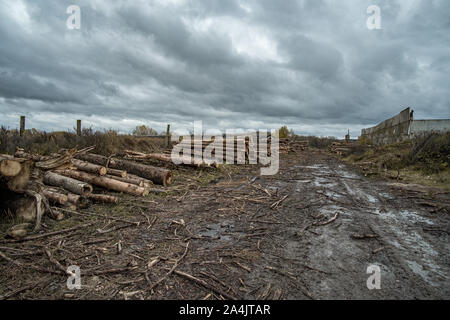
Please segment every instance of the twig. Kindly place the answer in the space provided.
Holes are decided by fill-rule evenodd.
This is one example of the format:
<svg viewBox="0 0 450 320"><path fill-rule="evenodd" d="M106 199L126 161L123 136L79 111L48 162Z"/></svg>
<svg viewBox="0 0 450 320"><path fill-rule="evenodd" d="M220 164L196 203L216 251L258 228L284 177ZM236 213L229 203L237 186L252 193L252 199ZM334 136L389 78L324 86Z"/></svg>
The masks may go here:
<svg viewBox="0 0 450 320"><path fill-rule="evenodd" d="M13 291L9 293L2 296L0 296L0 300L5 300L10 298L16 295L33 287L33 285L30 285L23 287Z"/></svg>
<svg viewBox="0 0 450 320"><path fill-rule="evenodd" d="M9 262L12 263L17 266L22 267L29 268L37 271L49 273L54 274L61 274L61 272L59 271L55 271L43 268L38 267L33 265L23 264L6 256L3 252L0 251L0 256Z"/></svg>
<svg viewBox="0 0 450 320"><path fill-rule="evenodd" d="M235 297L209 284L205 281L201 279L195 277L182 271L175 270L172 272L184 278L192 281L220 295L229 300L237 300Z"/></svg>
<svg viewBox="0 0 450 320"><path fill-rule="evenodd" d="M85 224L74 227L61 230L47 233L38 235L31 236L20 239L14 240L9 240L3 241L1 242L11 243L24 242L26 241L38 239L51 236L73 231L78 229L87 227L92 225L96 223L88 223L86 224Z"/></svg>
<svg viewBox="0 0 450 320"><path fill-rule="evenodd" d="M339 211L336 211L335 215L331 218L328 220L327 221L314 223L313 225L320 226L326 225L336 220L339 214Z"/></svg>
<svg viewBox="0 0 450 320"><path fill-rule="evenodd" d="M190 242L188 242L186 246L185 250L182 256L178 259L176 261L174 265L165 275L152 285L149 289L151 291L159 284L166 279L169 275L173 273L177 267L179 263L186 255L187 254Z"/></svg>
<svg viewBox="0 0 450 320"><path fill-rule="evenodd" d="M128 223L129 224L133 224L137 226L139 226L140 222L136 222L118 218L112 217L105 215L92 213L86 212L79 212L63 208L58 208L61 210L69 213L81 215L87 215L105 218L110 220Z"/></svg>
<svg viewBox="0 0 450 320"><path fill-rule="evenodd" d="M48 258L51 263L52 263L59 269L63 272L70 276L74 275L73 274L61 265L60 262L55 259L52 255L48 248L44 248L44 251Z"/></svg>
<svg viewBox="0 0 450 320"><path fill-rule="evenodd" d="M378 237L378 235L374 234L353 234L352 233L351 238L356 239L361 239L374 238Z"/></svg>

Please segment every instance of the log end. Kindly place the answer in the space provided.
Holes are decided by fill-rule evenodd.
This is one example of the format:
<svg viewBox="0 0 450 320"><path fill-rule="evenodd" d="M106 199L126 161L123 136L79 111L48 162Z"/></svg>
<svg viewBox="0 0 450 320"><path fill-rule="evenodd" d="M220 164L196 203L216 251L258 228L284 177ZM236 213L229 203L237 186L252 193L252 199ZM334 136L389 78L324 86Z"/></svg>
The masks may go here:
<svg viewBox="0 0 450 320"><path fill-rule="evenodd" d="M85 184L80 188L82 188L81 193L82 196L86 196L92 193L93 191L93 187L89 184Z"/></svg>
<svg viewBox="0 0 450 320"><path fill-rule="evenodd" d="M163 180L163 184L164 186L168 186L172 181L173 179L173 175L171 171L168 171L166 175L164 176Z"/></svg>
<svg viewBox="0 0 450 320"><path fill-rule="evenodd" d="M10 160L4 160L0 162L0 173L5 176L9 177L13 177L19 174L21 170L21 165L18 161Z"/></svg>

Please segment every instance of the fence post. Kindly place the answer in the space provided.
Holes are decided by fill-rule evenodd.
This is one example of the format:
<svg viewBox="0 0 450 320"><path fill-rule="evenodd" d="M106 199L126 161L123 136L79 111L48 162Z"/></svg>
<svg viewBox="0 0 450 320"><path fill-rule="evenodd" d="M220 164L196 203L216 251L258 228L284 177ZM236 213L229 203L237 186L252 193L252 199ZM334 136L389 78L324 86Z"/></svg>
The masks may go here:
<svg viewBox="0 0 450 320"><path fill-rule="evenodd" d="M170 124L168 124L167 127L166 135L165 140L165 146L166 148L169 147L171 141L169 140L171 140L170 137Z"/></svg>
<svg viewBox="0 0 450 320"><path fill-rule="evenodd" d="M77 120L77 135L80 136L81 136L81 120Z"/></svg>
<svg viewBox="0 0 450 320"><path fill-rule="evenodd" d="M20 130L19 132L21 137L22 137L25 131L25 116L20 116Z"/></svg>

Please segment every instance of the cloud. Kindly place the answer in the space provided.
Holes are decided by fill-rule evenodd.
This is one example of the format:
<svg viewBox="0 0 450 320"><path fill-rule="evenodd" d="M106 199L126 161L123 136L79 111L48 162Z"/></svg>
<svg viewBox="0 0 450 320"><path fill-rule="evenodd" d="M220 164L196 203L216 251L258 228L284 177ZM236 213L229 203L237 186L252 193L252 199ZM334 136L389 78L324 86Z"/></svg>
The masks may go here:
<svg viewBox="0 0 450 320"><path fill-rule="evenodd" d="M0 110L4 116L2 125L16 128L19 114L27 115L27 125L46 130L71 130L77 118L96 128L115 128L126 133L139 124L147 124L162 132L168 122L175 128L188 128L194 120L202 120L205 128L225 129L229 128L254 129L287 125L302 134L343 136L349 128L353 137L358 135L361 128L373 125L409 106L416 110L415 118L450 118L450 94L446 85L449 81L450 3L445 0L380 0L376 1L288 0L277 2L270 0L197 0L109 1L103 0L79 1L81 12L81 30L66 29L68 1L7 0L0 2ZM367 7L373 4L381 6L382 29L370 31L366 28Z"/></svg>

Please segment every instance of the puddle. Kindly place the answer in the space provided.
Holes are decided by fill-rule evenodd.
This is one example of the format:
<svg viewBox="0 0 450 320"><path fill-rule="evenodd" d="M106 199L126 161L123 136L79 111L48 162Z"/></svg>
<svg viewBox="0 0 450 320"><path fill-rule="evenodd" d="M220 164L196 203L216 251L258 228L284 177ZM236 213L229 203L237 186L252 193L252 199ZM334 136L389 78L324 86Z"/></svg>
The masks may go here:
<svg viewBox="0 0 450 320"><path fill-rule="evenodd" d="M205 231L201 231L199 234L206 237L217 238L219 238L219 240L226 241L232 241L231 236L227 235L223 235L223 233L229 233L230 229L234 227L234 225L231 221L227 220L220 223L214 224L208 224Z"/></svg>

